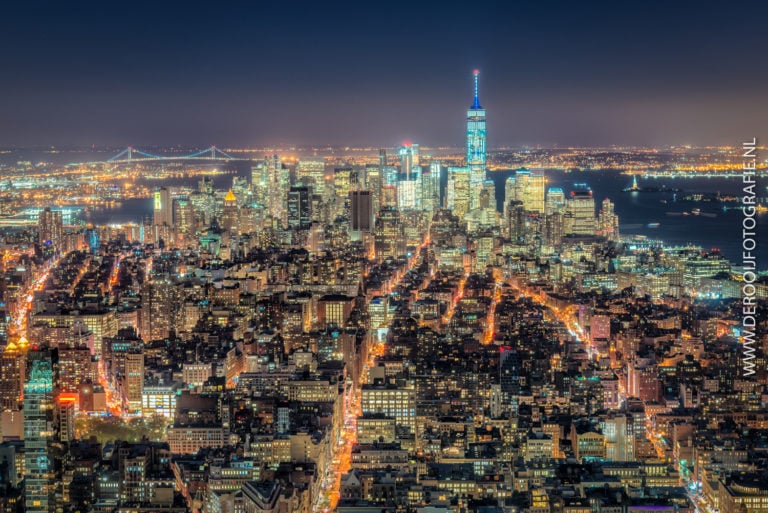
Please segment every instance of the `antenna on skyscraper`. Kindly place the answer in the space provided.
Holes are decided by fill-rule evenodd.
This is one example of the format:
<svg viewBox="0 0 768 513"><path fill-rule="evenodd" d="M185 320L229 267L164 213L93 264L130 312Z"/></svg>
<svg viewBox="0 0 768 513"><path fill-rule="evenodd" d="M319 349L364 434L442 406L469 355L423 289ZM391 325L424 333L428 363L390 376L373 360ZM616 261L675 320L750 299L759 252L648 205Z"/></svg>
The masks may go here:
<svg viewBox="0 0 768 513"><path fill-rule="evenodd" d="M474 77L474 100L473 104L471 108L474 109L481 109L479 101L479 87L478 83L479 77L479 70L475 69L473 73Z"/></svg>

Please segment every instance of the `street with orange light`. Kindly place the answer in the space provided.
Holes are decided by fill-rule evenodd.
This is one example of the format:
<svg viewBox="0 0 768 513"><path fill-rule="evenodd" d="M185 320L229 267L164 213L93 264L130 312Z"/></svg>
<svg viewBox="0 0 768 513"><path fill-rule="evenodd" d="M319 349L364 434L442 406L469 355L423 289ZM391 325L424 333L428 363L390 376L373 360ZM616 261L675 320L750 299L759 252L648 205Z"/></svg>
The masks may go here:
<svg viewBox="0 0 768 513"><path fill-rule="evenodd" d="M361 387L352 386L347 390L344 405L344 422L339 439L333 446L333 458L331 468L326 476L324 476L316 503L317 510L327 513L335 510L340 497L339 493L342 476L351 469L351 456L352 450L357 441L357 418L362 415L361 400ZM368 383L369 371L375 364L378 358L384 355L386 345L382 342L372 340L367 359L364 363L359 384ZM406 265L407 270L413 269L421 260L421 250L429 245L428 237L416 250ZM463 291L464 278L461 286Z"/></svg>
<svg viewBox="0 0 768 513"><path fill-rule="evenodd" d="M546 306L550 315L565 326L570 334L577 340L584 343L585 347L591 359L599 357L593 343L578 322L576 318L579 306L578 304L570 304L562 308L551 306L542 292L533 293L526 288L516 287L519 293L541 305ZM671 451L666 438L657 428L651 415L646 415L646 437L650 440L659 459L676 465L680 462L673 462L670 457ZM698 513L702 510L706 513L714 513L714 508L706 496L698 491L690 488L683 480L681 471L681 484L685 486L686 492L692 502L696 507ZM618 393L620 403L625 403L628 397L628 391L623 379L619 379Z"/></svg>

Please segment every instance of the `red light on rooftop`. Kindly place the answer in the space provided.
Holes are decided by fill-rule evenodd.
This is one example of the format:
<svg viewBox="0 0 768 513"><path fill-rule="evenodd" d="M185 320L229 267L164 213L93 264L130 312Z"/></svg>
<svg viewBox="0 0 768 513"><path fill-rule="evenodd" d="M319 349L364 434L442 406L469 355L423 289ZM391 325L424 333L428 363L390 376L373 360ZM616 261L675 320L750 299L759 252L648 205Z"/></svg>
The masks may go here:
<svg viewBox="0 0 768 513"><path fill-rule="evenodd" d="M75 393L60 393L57 399L60 405L61 404L68 404L73 403L78 401L78 395Z"/></svg>

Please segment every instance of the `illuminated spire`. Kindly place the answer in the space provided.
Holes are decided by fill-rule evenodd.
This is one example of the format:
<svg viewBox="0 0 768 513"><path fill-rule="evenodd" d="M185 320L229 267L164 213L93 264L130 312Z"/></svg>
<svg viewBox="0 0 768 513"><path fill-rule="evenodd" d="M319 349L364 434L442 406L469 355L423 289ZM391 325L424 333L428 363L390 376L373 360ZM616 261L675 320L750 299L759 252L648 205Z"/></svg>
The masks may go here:
<svg viewBox="0 0 768 513"><path fill-rule="evenodd" d="M224 199L225 202L236 202L237 200L231 189L230 188Z"/></svg>
<svg viewBox="0 0 768 513"><path fill-rule="evenodd" d="M482 109L482 108L479 102L479 88L478 84L479 70L475 69L473 75L474 73L474 101L471 107L473 109Z"/></svg>

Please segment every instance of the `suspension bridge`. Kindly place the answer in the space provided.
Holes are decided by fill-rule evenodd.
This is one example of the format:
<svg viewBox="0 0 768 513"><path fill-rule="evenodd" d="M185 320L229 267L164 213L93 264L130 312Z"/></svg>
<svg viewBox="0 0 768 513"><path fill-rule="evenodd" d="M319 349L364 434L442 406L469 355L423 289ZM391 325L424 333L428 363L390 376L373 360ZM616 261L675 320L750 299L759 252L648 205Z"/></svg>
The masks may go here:
<svg viewBox="0 0 768 513"><path fill-rule="evenodd" d="M120 163L162 161L194 160L211 161L222 161L241 160L219 149L215 146L211 146L203 150L184 155L157 155L141 150L129 146L105 161L108 163Z"/></svg>

